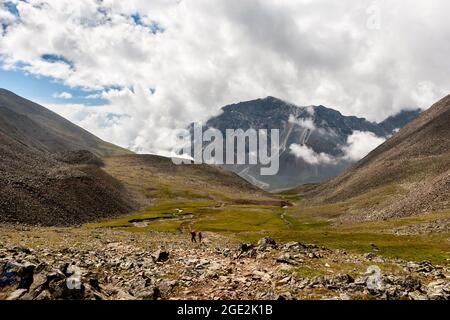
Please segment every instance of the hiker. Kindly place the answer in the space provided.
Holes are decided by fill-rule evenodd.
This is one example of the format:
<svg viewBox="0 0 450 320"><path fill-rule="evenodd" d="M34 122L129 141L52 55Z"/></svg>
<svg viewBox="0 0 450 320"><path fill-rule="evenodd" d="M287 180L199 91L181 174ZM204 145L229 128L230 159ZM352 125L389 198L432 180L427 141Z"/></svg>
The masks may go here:
<svg viewBox="0 0 450 320"><path fill-rule="evenodd" d="M198 242L196 240L196 232L195 231L191 231L191 242L196 242L194 243Z"/></svg>
<svg viewBox="0 0 450 320"><path fill-rule="evenodd" d="M200 232L198 232L198 236L200 244L202 241L202 233Z"/></svg>

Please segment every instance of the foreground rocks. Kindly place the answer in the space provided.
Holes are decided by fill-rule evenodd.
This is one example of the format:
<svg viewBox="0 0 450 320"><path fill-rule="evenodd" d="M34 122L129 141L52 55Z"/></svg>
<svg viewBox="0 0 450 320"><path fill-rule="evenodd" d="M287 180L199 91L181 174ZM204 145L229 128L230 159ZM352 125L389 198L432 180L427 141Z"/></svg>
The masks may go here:
<svg viewBox="0 0 450 320"><path fill-rule="evenodd" d="M1 233L0 258L0 299L22 299L27 300L64 299L88 300L93 299L362 299L450 299L450 273L448 268L436 266L428 262L409 262L385 259L374 255L358 255L339 250L332 250L316 245L293 242L280 244L267 237L254 244L240 244L213 234L207 234L203 244L191 244L187 235L157 233L135 234L109 230L101 231L66 229L53 229L44 235L31 229L13 233Z"/></svg>

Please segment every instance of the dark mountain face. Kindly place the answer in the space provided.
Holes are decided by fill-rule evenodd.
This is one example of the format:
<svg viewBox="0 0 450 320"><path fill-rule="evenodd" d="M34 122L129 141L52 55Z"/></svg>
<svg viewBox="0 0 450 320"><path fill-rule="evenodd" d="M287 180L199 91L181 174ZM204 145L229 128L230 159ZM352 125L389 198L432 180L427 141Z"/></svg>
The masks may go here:
<svg viewBox="0 0 450 320"><path fill-rule="evenodd" d="M259 165L226 165L225 167L235 172L256 185L267 190L276 190L292 188L301 184L315 182L322 182L338 174L357 160L347 155L349 139L355 132L360 132L381 138L386 138L392 135L395 129L400 128L419 115L420 110L403 112L387 119L380 124L368 121L365 119L352 116L345 116L335 110L321 106L299 107L272 97L234 104L224 107L222 114L209 120L205 127L218 129L223 133L228 129L280 129L280 170L276 176L261 176ZM311 156L306 159L300 152L295 152L295 146L300 146L302 151Z"/></svg>
<svg viewBox="0 0 450 320"><path fill-rule="evenodd" d="M131 154L132 152L104 141L53 112L37 104L18 96L11 92L0 88L0 131L12 138L38 150L48 152L61 152L68 151L87 150L100 157L127 154Z"/></svg>
<svg viewBox="0 0 450 320"><path fill-rule="evenodd" d="M419 116L421 112L420 108L415 110L404 110L397 114L393 116L388 117L388 118L379 124L382 128L388 132L393 132L404 127L406 125L415 119Z"/></svg>

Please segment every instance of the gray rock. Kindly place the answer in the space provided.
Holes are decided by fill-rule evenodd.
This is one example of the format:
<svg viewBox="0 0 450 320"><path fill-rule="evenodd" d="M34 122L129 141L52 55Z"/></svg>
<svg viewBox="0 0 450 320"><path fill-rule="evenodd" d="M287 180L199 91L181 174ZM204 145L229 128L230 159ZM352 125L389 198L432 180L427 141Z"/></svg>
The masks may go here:
<svg viewBox="0 0 450 320"><path fill-rule="evenodd" d="M10 294L6 300L16 300L20 298L22 296L27 292L27 289L18 289L16 290Z"/></svg>
<svg viewBox="0 0 450 320"><path fill-rule="evenodd" d="M450 298L450 281L446 279L444 280L440 280L432 282L428 285L426 289L427 295L430 300L449 300Z"/></svg>
<svg viewBox="0 0 450 320"><path fill-rule="evenodd" d="M263 251L269 249L275 249L277 246L276 241L269 237L264 237L258 241L257 248L258 251Z"/></svg>
<svg viewBox="0 0 450 320"><path fill-rule="evenodd" d="M153 257L155 262L164 262L168 260L169 258L169 253L166 251L159 250L157 251L156 251Z"/></svg>

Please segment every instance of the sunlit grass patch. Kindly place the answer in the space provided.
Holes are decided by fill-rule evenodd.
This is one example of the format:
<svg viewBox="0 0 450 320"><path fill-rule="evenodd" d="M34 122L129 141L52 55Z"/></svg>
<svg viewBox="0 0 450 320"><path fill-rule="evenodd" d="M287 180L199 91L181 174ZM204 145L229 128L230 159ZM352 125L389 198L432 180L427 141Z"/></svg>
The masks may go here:
<svg viewBox="0 0 450 320"><path fill-rule="evenodd" d="M120 228L118 227L129 228L135 227L134 222L146 221L150 222L157 219L181 218L185 215L190 215L196 213L199 209L209 207L215 204L212 202L177 202L173 203L169 202L161 202L141 212L134 214L100 222L86 225L88 228L111 227Z"/></svg>
<svg viewBox="0 0 450 320"><path fill-rule="evenodd" d="M247 231L260 231L264 230L269 231L274 231L286 228L286 224L280 216L279 210L269 209L231 207L211 212L208 215L203 216L194 223L195 228L199 230L218 231L236 232Z"/></svg>

